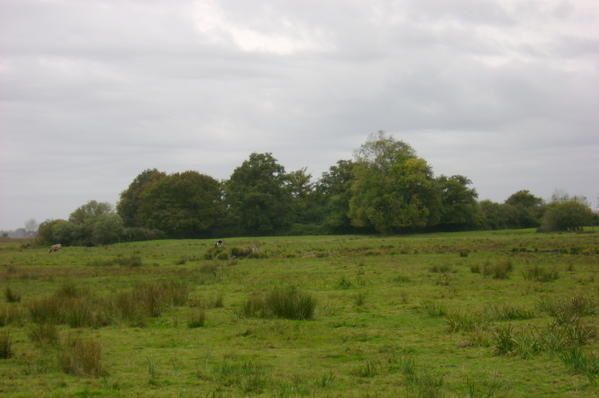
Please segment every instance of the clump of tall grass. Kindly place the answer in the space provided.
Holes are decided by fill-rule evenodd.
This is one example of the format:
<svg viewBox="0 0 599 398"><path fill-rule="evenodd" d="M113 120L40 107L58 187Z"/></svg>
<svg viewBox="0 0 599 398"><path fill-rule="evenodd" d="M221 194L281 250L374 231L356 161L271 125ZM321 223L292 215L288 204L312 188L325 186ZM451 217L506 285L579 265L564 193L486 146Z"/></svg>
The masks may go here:
<svg viewBox="0 0 599 398"><path fill-rule="evenodd" d="M21 295L14 291L8 286L5 288L4 295L7 303L16 303L21 301Z"/></svg>
<svg viewBox="0 0 599 398"><path fill-rule="evenodd" d="M584 353L579 347L575 347L560 354L561 360L572 373L585 375L591 384L595 384L596 380L599 375L599 356L594 353Z"/></svg>
<svg viewBox="0 0 599 398"><path fill-rule="evenodd" d="M340 289L349 289L353 287L353 285L351 281L344 276L343 275L337 283L337 287Z"/></svg>
<svg viewBox="0 0 599 398"><path fill-rule="evenodd" d="M0 304L0 327L8 325L20 321L22 316L22 312L19 306L11 305Z"/></svg>
<svg viewBox="0 0 599 398"><path fill-rule="evenodd" d="M202 309L197 309L199 310L194 310L190 315L187 323L189 328L194 328L203 327L205 324L205 311Z"/></svg>
<svg viewBox="0 0 599 398"><path fill-rule="evenodd" d="M510 274L513 270L513 265L510 259L503 259L493 263L486 261L482 267L476 266L471 266L471 271L475 273L480 273L487 277L491 277L494 279L508 279Z"/></svg>
<svg viewBox="0 0 599 398"><path fill-rule="evenodd" d="M351 373L355 376L359 377L368 378L373 377L380 373L380 365L377 361L371 360L367 360L353 369Z"/></svg>
<svg viewBox="0 0 599 398"><path fill-rule="evenodd" d="M442 264L444 265L434 265L430 267L429 268L429 272L434 273L446 273L455 272L451 266L446 264Z"/></svg>
<svg viewBox="0 0 599 398"><path fill-rule="evenodd" d="M571 297L554 300L549 300L545 299L539 302L539 308L553 317L559 322L567 322L573 318L598 314L599 310L597 300L591 297L578 294Z"/></svg>
<svg viewBox="0 0 599 398"><path fill-rule="evenodd" d="M505 321L510 320L521 320L530 319L535 317L535 312L532 310L507 304L502 304L498 305L493 305L489 307L485 310L485 317L489 320Z"/></svg>
<svg viewBox="0 0 599 398"><path fill-rule="evenodd" d="M41 345L54 345L58 342L59 336L57 328L54 324L46 323L40 324L33 324L29 332L29 336L32 342Z"/></svg>
<svg viewBox="0 0 599 398"><path fill-rule="evenodd" d="M1 331L0 334L0 359L8 359L13 356L12 347L12 342L11 337L8 331Z"/></svg>
<svg viewBox="0 0 599 398"><path fill-rule="evenodd" d="M512 325L508 324L508 325L498 327L495 331L495 353L499 355L505 355L513 352L517 345L513 335L513 329Z"/></svg>
<svg viewBox="0 0 599 398"><path fill-rule="evenodd" d="M227 386L234 386L238 388L245 394L258 394L262 392L266 386L268 380L266 374L265 368L253 360L247 360L239 362L228 359L224 359L222 362L211 366L206 364L203 369L198 370L197 374L199 378L212 380L220 385Z"/></svg>
<svg viewBox="0 0 599 398"><path fill-rule="evenodd" d="M446 319L447 324L450 332L461 332L459 331L469 332L473 331L479 328L483 328L487 325L487 321L482 314L477 313L457 312L447 314Z"/></svg>
<svg viewBox="0 0 599 398"><path fill-rule="evenodd" d="M558 271L554 269L550 270L541 267L537 265L527 268L523 273L524 279L529 280L541 282L549 282L557 280L559 277Z"/></svg>
<svg viewBox="0 0 599 398"><path fill-rule="evenodd" d="M447 311L446 307L441 304L437 302L429 301L427 301L422 304L422 308L426 314L430 316L431 317L441 317L446 315Z"/></svg>
<svg viewBox="0 0 599 398"><path fill-rule="evenodd" d="M265 294L255 294L249 297L242 309L242 315L253 317L271 317L301 320L313 319L316 302L312 295L302 292L294 287L284 288L278 287Z"/></svg>
<svg viewBox="0 0 599 398"><path fill-rule="evenodd" d="M98 377L105 373L101 364L101 353L102 349L99 342L93 339L75 338L73 339L67 339L62 346L59 356L59 361L62 369L65 373L80 376Z"/></svg>

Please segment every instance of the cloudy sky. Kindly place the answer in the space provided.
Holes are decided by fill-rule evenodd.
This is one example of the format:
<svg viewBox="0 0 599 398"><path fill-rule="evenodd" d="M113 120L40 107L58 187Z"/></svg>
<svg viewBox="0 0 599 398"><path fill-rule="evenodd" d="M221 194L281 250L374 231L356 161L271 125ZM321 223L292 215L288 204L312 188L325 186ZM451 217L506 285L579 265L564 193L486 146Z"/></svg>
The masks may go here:
<svg viewBox="0 0 599 398"><path fill-rule="evenodd" d="M595 206L599 197L599 5L596 0L561 1L545 0L421 0L387 1L339 0L251 1L241 0L159 1L0 0L0 229L21 227L26 219L63 218L90 198L115 203L119 194L142 169L151 168L172 172L192 169L224 179L252 152L271 152L289 171L306 166L315 178L339 159L347 159L373 131L384 130L409 143L431 164L436 174L463 174L471 178L482 199L502 200L523 187L547 199L556 188L587 196Z"/></svg>

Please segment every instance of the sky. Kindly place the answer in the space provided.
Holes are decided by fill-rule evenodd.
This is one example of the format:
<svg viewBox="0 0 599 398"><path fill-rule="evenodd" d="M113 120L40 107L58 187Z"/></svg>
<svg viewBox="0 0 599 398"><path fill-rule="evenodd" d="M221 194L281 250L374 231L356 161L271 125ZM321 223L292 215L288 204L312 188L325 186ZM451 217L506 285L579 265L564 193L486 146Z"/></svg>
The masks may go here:
<svg viewBox="0 0 599 398"><path fill-rule="evenodd" d="M546 199L557 189L587 197L595 208L599 199L599 3L595 0L454 0L450 1L316 0L277 1L215 0L188 1L0 0L0 230L21 227L28 218L42 220L68 217L73 210L91 199L116 203L120 194L143 169L154 168L168 172L195 170L223 180L253 152L271 152L288 171L305 167L316 179L339 159L349 159L370 134L382 130L411 145L432 167L436 174L469 176L481 199L501 201L522 188Z"/></svg>

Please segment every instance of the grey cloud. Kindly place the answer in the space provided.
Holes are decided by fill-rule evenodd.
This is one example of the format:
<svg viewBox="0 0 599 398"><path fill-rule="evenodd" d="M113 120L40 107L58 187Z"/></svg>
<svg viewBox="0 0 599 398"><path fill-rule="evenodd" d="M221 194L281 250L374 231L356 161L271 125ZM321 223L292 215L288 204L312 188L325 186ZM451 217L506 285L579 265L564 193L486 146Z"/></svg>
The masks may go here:
<svg viewBox="0 0 599 398"><path fill-rule="evenodd" d="M253 151L271 151L289 170L307 166L316 177L338 159L349 158L370 132L383 129L408 142L433 165L436 173L462 173L472 178L482 197L502 200L517 189L528 188L546 197L557 187L594 199L599 193L589 182L598 179L599 136L598 132L599 74L597 68L598 8L593 1L562 3L463 0L458 2L404 1L276 1L245 2L232 0L210 2L130 1L2 1L0 16L0 228L17 227L28 218L62 217L88 199L116 201L119 194L142 169L154 167L170 172L195 169L223 179ZM208 4L207 15L198 15L198 4ZM213 24L204 30L198 20Z"/></svg>

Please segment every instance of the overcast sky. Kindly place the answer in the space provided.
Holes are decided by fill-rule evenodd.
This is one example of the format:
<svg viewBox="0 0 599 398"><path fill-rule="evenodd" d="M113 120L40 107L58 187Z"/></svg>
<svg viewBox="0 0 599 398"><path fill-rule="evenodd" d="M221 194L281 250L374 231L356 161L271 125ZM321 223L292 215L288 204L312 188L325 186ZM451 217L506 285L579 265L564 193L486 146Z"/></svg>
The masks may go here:
<svg viewBox="0 0 599 398"><path fill-rule="evenodd" d="M371 133L381 129L408 143L431 164L436 174L464 174L472 180L481 198L502 201L513 192L525 188L547 199L556 188L587 196L595 207L599 196L599 3L595 0L561 1L408 0L404 1L322 0L269 1L251 0L158 1L0 0L0 229L21 227L26 219L66 218L73 209L91 199L116 203L119 193L146 167L171 172L193 169L224 180L252 152L271 152L289 170L306 167L315 178L339 159L348 159Z"/></svg>

